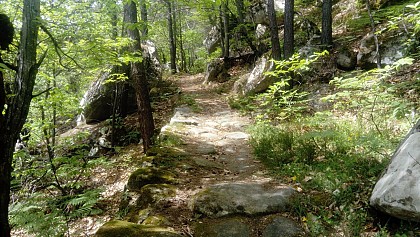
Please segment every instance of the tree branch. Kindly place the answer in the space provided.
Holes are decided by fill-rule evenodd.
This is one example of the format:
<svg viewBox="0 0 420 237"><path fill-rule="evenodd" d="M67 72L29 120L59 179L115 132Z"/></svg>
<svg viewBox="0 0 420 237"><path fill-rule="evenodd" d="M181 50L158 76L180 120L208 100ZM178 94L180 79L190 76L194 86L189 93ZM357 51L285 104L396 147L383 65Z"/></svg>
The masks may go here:
<svg viewBox="0 0 420 237"><path fill-rule="evenodd" d="M81 69L83 69L83 67L73 58L67 54L60 48L58 43L51 33L44 24L40 24L40 28L47 34L52 41L54 45L55 50L56 52L59 57L59 61L60 65L67 69L69 69L68 67L62 64L62 59L61 54L62 54L67 57L76 64L76 66L80 68Z"/></svg>
<svg viewBox="0 0 420 237"><path fill-rule="evenodd" d="M4 64L5 66L14 71L17 72L18 69L17 66L11 64L3 61L1 57L0 58L0 63Z"/></svg>
<svg viewBox="0 0 420 237"><path fill-rule="evenodd" d="M49 88L43 91L38 93L39 94L32 95L32 99L33 98L37 97L51 90L52 89L54 88L52 87Z"/></svg>

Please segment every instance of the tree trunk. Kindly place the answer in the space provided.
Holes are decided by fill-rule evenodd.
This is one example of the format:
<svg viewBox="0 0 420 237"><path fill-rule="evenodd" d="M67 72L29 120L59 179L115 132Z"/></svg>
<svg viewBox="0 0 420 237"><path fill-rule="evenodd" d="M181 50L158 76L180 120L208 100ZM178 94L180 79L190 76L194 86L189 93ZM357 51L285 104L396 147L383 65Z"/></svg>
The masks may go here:
<svg viewBox="0 0 420 237"><path fill-rule="evenodd" d="M294 0L286 0L285 3L285 10L284 31L284 59L288 59L292 57L294 52Z"/></svg>
<svg viewBox="0 0 420 237"><path fill-rule="evenodd" d="M256 51L258 51L252 40L248 35L247 27L245 25L244 7L244 3L243 0L235 0L235 4L237 9L238 17L238 22L239 24L241 37L246 41L248 45L254 53L259 53Z"/></svg>
<svg viewBox="0 0 420 237"><path fill-rule="evenodd" d="M10 226L8 220L8 207L10 199L10 186L12 167L12 161L15 144L28 114L30 104L36 76L39 65L36 61L36 52L38 32L39 27L38 20L40 16L40 4L39 0L24 0L22 26L19 52L18 69L14 80L13 95L7 103L8 107L0 113L0 237L10 237ZM1 78L3 78L2 72L0 72ZM6 94L3 90L0 94Z"/></svg>
<svg viewBox="0 0 420 237"><path fill-rule="evenodd" d="M371 24L371 31L373 35L375 43L376 50L376 54L375 56L377 60L376 59L377 64L377 68L380 69L381 67L381 59L379 41L376 33L376 29L375 22L372 15L371 10L371 8L369 0L366 0L366 5L368 12Z"/></svg>
<svg viewBox="0 0 420 237"><path fill-rule="evenodd" d="M146 0L141 0L139 1L140 7L141 17L142 25L141 29L141 33L143 40L147 38L148 34L148 16L147 9Z"/></svg>
<svg viewBox="0 0 420 237"><path fill-rule="evenodd" d="M223 20L223 14L222 5L220 5L219 8L219 21L220 33L221 45L222 57L224 57L225 53L225 36Z"/></svg>
<svg viewBox="0 0 420 237"><path fill-rule="evenodd" d="M322 11L322 26L321 41L322 45L328 49L330 49L332 46L333 41L332 36L332 0L323 0Z"/></svg>
<svg viewBox="0 0 420 237"><path fill-rule="evenodd" d="M223 57L226 59L229 58L230 51L229 34L229 19L228 4L228 0L224 0L223 2L222 0L222 9L223 19L224 45L224 53Z"/></svg>
<svg viewBox="0 0 420 237"><path fill-rule="evenodd" d="M166 2L168 10L168 17L167 15L168 23L169 42L170 44L170 59L171 69L171 73L174 74L176 73L176 48L174 35L173 26L173 20L172 9L172 5L170 0L166 0L165 2Z"/></svg>
<svg viewBox="0 0 420 237"><path fill-rule="evenodd" d="M138 117L140 126L140 130L143 141L143 151L145 152L151 147L152 143L152 138L154 134L154 124L152 110L149 95L147 75L144 64L146 60L142 60L142 62L132 62L131 64L129 76L132 81L133 81L136 92L136 98L138 110ZM137 24L137 10L134 1L132 1L129 3L124 5L124 22L130 24ZM134 42L131 48L132 52L138 53L142 52L140 41L140 35L138 29L127 27L127 33L130 39L132 39Z"/></svg>
<svg viewBox="0 0 420 237"><path fill-rule="evenodd" d="M281 58L281 51L278 33L278 27L276 18L276 14L274 6L274 0L268 0L267 3L267 9L269 21L271 39L272 49L272 58L275 60L280 60Z"/></svg>

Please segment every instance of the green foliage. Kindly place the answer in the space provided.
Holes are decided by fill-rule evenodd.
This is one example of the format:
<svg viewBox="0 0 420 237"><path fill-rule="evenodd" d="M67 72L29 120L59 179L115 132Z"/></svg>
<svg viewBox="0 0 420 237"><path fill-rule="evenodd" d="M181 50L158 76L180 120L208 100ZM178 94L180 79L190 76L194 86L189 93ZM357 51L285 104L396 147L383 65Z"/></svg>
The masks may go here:
<svg viewBox="0 0 420 237"><path fill-rule="evenodd" d="M252 137L251 142L255 155L277 175L282 180L290 183L303 192L305 196L299 199L294 211L304 222L312 236L324 235L333 229L339 226L347 236L360 236L373 217L368 211L369 207L368 197L377 178L384 169L388 159L398 144L401 136L411 127L411 121L417 119L409 117L409 110L417 105L407 101L402 95L402 87L413 89L413 84L405 85L399 85L393 81L393 76L412 63L413 59L405 58L392 65L384 68L349 75L334 79L331 83L336 92L324 99L332 103L333 108L332 112L318 112L311 116L294 117L275 126L276 122L259 123L250 129ZM407 233L402 230L399 234Z"/></svg>
<svg viewBox="0 0 420 237"><path fill-rule="evenodd" d="M324 57L329 52L325 51L321 53L316 53L308 58L301 58L296 54L292 56L289 60L275 61L275 70L266 72L266 76L270 76L278 79L279 80L269 87L266 92L249 97L234 99L230 97L229 102L230 106L234 108L240 108L245 111L258 111L257 119L260 121L265 121L267 120L277 122L286 120L298 117L307 111L307 105L309 100L307 98L308 93L302 90L301 82L297 80L310 70L310 65Z"/></svg>
<svg viewBox="0 0 420 237"><path fill-rule="evenodd" d="M368 218L360 218L368 213L358 207L368 208L368 200L370 189L387 163L385 160L399 141L393 133L384 134L387 139L373 142L367 142L380 135L373 127L369 131L358 121L340 119L329 113L319 113L314 116L292 122L284 123L280 126L276 126L264 124L257 125L250 130L252 135L251 141L256 157L269 167L279 178L298 186L303 191L305 196L295 207L295 212L306 224L313 236L324 234L329 229L341 223L349 223L347 230L353 234L362 231ZM393 141L387 138L394 137Z"/></svg>
<svg viewBox="0 0 420 237"><path fill-rule="evenodd" d="M186 95L182 95L180 99L177 103L180 105L186 105L191 108L193 112L198 112L202 111L202 109L197 103L193 96Z"/></svg>
<svg viewBox="0 0 420 237"><path fill-rule="evenodd" d="M351 111L357 111L360 116L374 124L375 126L379 126L379 122L386 122L387 118L394 118L399 119L408 117L411 109L416 105L399 97L395 92L399 86L389 82L388 80L397 72L406 66L412 64L413 59L409 58L402 58L394 64L381 69L375 69L345 78L344 77L336 78L330 82L333 85L340 91L324 98L324 99L331 102L335 102L333 106L337 109L345 109Z"/></svg>
<svg viewBox="0 0 420 237"><path fill-rule="evenodd" d="M12 204L10 210L10 220L11 224L23 229L34 236L46 237L49 236L64 236L68 230L68 222L73 219L101 213L102 211L96 207L99 198L100 190L90 190L77 195L71 195L60 197L52 196L40 193L35 193L31 196L23 201Z"/></svg>

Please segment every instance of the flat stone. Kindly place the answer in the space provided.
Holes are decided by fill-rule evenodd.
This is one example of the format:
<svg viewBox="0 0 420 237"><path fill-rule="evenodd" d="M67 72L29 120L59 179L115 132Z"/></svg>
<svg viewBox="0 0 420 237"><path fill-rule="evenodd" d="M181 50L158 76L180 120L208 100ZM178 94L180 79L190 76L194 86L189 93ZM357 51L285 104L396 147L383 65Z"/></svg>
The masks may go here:
<svg viewBox="0 0 420 237"><path fill-rule="evenodd" d="M203 155L214 154L216 153L216 150L214 145L210 144L204 144L196 148L196 152Z"/></svg>
<svg viewBox="0 0 420 237"><path fill-rule="evenodd" d="M232 132L225 135L225 138L237 140L244 140L249 138L249 135L245 133L241 132Z"/></svg>
<svg viewBox="0 0 420 237"><path fill-rule="evenodd" d="M271 223L266 226L263 232L262 237L294 237L301 236L304 232L301 227L298 226L294 221L284 217L275 217L271 222Z"/></svg>
<svg viewBox="0 0 420 237"><path fill-rule="evenodd" d="M191 125L198 126L199 125L198 121L197 121L193 119L184 118L180 118L173 117L170 121L170 125L183 124L187 125Z"/></svg>
<svg viewBox="0 0 420 237"><path fill-rule="evenodd" d="M195 195L191 206L194 212L200 214L210 217L218 217L235 214L259 215L264 214L285 212L290 205L292 197L295 193L295 190L289 187L274 187L267 189L261 184L228 183L211 186Z"/></svg>
<svg viewBox="0 0 420 237"><path fill-rule="evenodd" d="M95 235L97 237L135 237L139 236L146 237L180 237L182 236L171 229L157 226L153 226L139 225L134 223L123 221L115 220L113 221L109 221L99 228Z"/></svg>
<svg viewBox="0 0 420 237"><path fill-rule="evenodd" d="M218 131L217 129L209 127L194 127L189 130L190 132L191 133L195 135L199 135L209 133L217 133Z"/></svg>
<svg viewBox="0 0 420 237"><path fill-rule="evenodd" d="M224 166L219 163L199 157L192 157L191 159L199 166L206 168L213 168L222 169L223 167Z"/></svg>
<svg viewBox="0 0 420 237"><path fill-rule="evenodd" d="M232 128L239 129L245 127L245 124L241 122L237 121L225 121L227 122L223 122L222 121L221 126L227 128Z"/></svg>
<svg viewBox="0 0 420 237"><path fill-rule="evenodd" d="M161 170L156 168L148 167L143 167L138 169L130 175L127 185L128 189L131 191L141 191L142 187L149 184L155 184L174 183L175 179L173 174L167 171Z"/></svg>
<svg viewBox="0 0 420 237"><path fill-rule="evenodd" d="M138 207L144 207L144 208L158 203L163 201L167 201L168 200L176 195L176 189L174 186L167 184L149 184L142 187L139 193L140 195L136 203Z"/></svg>
<svg viewBox="0 0 420 237"><path fill-rule="evenodd" d="M199 237L249 237L251 232L250 233L250 228L247 224L243 222L238 218L228 218L230 219L214 220L216 221L209 220L202 222L197 223L194 227L194 236Z"/></svg>

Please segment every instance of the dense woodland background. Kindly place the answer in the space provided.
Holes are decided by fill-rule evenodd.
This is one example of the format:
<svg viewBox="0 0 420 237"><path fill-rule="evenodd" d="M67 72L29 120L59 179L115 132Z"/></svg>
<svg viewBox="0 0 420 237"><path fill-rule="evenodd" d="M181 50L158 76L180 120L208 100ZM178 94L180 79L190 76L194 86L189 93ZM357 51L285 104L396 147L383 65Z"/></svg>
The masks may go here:
<svg viewBox="0 0 420 237"><path fill-rule="evenodd" d="M230 75L214 92L227 95L230 105L255 119L255 125L250 128L255 155L283 182L298 185L308 194L292 214L304 224L313 237L343 232L349 237L372 231L377 236L419 236L420 232L414 223L385 219L368 206L369 192L402 138L418 119L420 85L419 81L420 1L366 0L285 1L285 12L275 11L274 1L240 0L191 1L173 0L151 1L78 0L74 1L50 0L0 1L0 13L7 15L14 28L11 45L1 45L0 58L0 103L1 107L0 134L0 236L10 236L10 229L37 236L68 236L70 223L82 217L102 214L101 189L92 189L85 179L95 167L111 165L108 158L125 146L142 141L144 152L152 147L160 125L151 114L158 102L169 100L179 92L166 79L179 75L204 73L213 60L222 59ZM113 89L113 113L105 122L111 142L108 152L91 158L86 147L89 131L62 136L76 125L78 116L83 112L80 102L92 83L106 73L110 74L107 83L134 81L138 113L130 127L124 121L125 111L116 104L121 104L118 83ZM380 47L388 41L397 39L404 47L403 56L390 64L376 57L376 62L344 68L337 68L337 56L345 50L353 59L363 39L370 31L373 36L372 51L380 52ZM279 79L264 91L240 96L229 94L234 83L240 76L250 72L260 56L275 59L275 67L268 74ZM147 65L142 49L149 41L155 44L163 78L148 76ZM257 36L257 25L252 12L259 4L267 4L267 32ZM218 43L211 49L204 43L212 33L217 35ZM2 44L8 40L3 26L0 38ZM0 14L0 24L7 26L7 18ZM182 98L183 102L194 104L193 98ZM321 104L311 102L322 96Z"/></svg>

